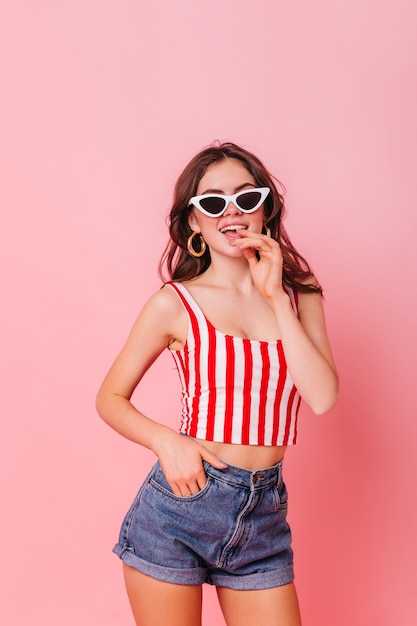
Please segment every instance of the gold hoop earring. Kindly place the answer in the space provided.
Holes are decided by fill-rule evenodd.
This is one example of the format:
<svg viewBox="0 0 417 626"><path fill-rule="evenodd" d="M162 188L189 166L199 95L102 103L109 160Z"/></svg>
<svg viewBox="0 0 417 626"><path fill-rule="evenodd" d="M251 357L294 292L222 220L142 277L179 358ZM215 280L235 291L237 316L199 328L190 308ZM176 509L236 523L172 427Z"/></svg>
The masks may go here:
<svg viewBox="0 0 417 626"><path fill-rule="evenodd" d="M266 231L266 233L265 233L267 237L271 237L271 231L269 227L265 225L264 227Z"/></svg>
<svg viewBox="0 0 417 626"><path fill-rule="evenodd" d="M206 249L207 248L206 243L200 232L194 231L190 236L187 241L187 249L190 254L195 257L200 257L205 253ZM198 235L200 239L200 251L196 251L193 246L194 237Z"/></svg>

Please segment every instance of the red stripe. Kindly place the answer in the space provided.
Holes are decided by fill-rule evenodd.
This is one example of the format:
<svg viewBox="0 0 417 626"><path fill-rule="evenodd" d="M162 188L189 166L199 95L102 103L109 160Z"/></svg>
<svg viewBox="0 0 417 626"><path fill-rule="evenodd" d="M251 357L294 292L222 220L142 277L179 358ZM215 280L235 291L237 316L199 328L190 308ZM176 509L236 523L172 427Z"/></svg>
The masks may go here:
<svg viewBox="0 0 417 626"><path fill-rule="evenodd" d="M183 404L182 418L182 422L180 430L182 432L187 432L188 426L188 408L184 404L189 396L189 380L188 357L188 351L186 351L186 343L184 349L184 359L182 358L182 354L180 350L175 351L175 363L178 371L182 370L181 371L184 382L184 388L182 392Z"/></svg>
<svg viewBox="0 0 417 626"><path fill-rule="evenodd" d="M288 400L287 408L286 413L286 422L284 438L282 445L288 445L289 436L291 423L291 416L292 408L297 390L293 384Z"/></svg>
<svg viewBox="0 0 417 626"><path fill-rule="evenodd" d="M243 339L244 357L244 363L245 367L244 372L243 399L242 431L242 444L248 445L250 441L250 426L251 404L251 393L253 370L253 360L251 344L250 340Z"/></svg>
<svg viewBox="0 0 417 626"><path fill-rule="evenodd" d="M296 444L298 435L298 416L301 403L301 397L299 394L295 413L294 432L293 441L292 439L292 444Z"/></svg>
<svg viewBox="0 0 417 626"><path fill-rule="evenodd" d="M270 370L270 361L268 351L268 345L265 341L260 343L262 366L261 380L260 391L259 415L258 422L258 445L264 445L266 411L267 393Z"/></svg>
<svg viewBox="0 0 417 626"><path fill-rule="evenodd" d="M194 358L195 380L195 393L192 402L192 409L189 426L188 433L190 436L195 437L197 432L198 418L199 400L201 393L200 357L201 341L197 317L194 312L183 295L173 282L170 284L178 294L186 309L190 317L191 325L195 343ZM189 364L186 363L188 372L190 371Z"/></svg>
<svg viewBox="0 0 417 626"><path fill-rule="evenodd" d="M235 357L233 341L233 337L229 336L225 336L226 354L226 385L225 394L226 394L225 403L224 440L223 438L224 443L231 443L234 401L234 387L235 365Z"/></svg>
<svg viewBox="0 0 417 626"><path fill-rule="evenodd" d="M208 386L209 392L207 414L206 439L210 441L213 440L215 420L216 396L216 335L214 327L210 324L208 324L208 339L209 343L208 350Z"/></svg>
<svg viewBox="0 0 417 626"><path fill-rule="evenodd" d="M272 445L277 445L280 425L280 409L287 372L287 367L284 353L281 341L277 341L277 349L279 361L279 373L273 411Z"/></svg>

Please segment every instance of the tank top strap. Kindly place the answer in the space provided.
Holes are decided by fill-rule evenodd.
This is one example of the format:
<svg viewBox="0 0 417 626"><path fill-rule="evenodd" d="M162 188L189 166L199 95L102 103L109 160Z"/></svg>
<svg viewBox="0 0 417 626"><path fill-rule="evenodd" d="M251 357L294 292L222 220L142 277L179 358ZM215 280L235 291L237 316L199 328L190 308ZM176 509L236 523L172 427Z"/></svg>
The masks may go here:
<svg viewBox="0 0 417 626"><path fill-rule="evenodd" d="M289 296L292 307L296 315L298 316L298 292L289 287L285 287L285 290Z"/></svg>
<svg viewBox="0 0 417 626"><path fill-rule="evenodd" d="M206 326L207 322L206 318L202 310L183 284L179 282L168 282L164 284L169 286L176 292L188 314L193 326L195 322L200 326L202 324Z"/></svg>

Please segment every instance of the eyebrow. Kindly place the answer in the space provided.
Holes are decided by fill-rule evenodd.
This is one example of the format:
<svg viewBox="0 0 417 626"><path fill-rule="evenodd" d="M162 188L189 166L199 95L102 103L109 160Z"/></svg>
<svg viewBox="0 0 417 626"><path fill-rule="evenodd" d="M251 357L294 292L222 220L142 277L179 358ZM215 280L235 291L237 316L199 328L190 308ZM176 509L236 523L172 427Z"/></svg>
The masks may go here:
<svg viewBox="0 0 417 626"><path fill-rule="evenodd" d="M198 195L215 194L226 195L223 190L213 189L208 189ZM249 186L253 188L256 188L256 184L246 182L241 185L235 188L234 193L237 193L245 188Z"/></svg>

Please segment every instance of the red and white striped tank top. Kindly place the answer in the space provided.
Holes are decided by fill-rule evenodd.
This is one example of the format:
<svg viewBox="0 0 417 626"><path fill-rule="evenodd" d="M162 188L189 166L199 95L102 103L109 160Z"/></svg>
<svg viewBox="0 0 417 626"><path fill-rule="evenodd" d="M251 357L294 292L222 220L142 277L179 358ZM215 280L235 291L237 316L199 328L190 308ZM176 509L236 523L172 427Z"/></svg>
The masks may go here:
<svg viewBox="0 0 417 626"><path fill-rule="evenodd" d="M180 283L167 283L177 292L188 314L189 324L186 342L182 350L171 350L178 370L182 387L182 420L180 432L203 440L226 443L275 446L295 444L297 439L297 420L301 399L288 371L281 341L258 341L226 335L214 328L185 287ZM295 312L297 308L293 291L288 291Z"/></svg>

